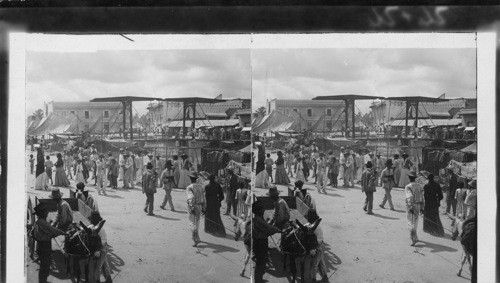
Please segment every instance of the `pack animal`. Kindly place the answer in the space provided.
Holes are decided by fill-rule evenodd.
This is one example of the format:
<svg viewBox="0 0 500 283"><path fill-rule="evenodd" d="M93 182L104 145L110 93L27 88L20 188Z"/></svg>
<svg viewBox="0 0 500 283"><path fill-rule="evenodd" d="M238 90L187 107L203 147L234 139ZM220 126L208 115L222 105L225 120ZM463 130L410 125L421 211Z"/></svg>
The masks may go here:
<svg viewBox="0 0 500 283"><path fill-rule="evenodd" d="M285 231L282 235L282 239L280 243L280 249L284 256L284 269L286 269L287 257L290 265L290 271L292 275L292 282L296 282L296 275L297 271L295 261L300 258L301 274L302 282L305 282L304 268L305 264L304 260L306 256L311 254L311 251L315 249L318 245L317 237L314 233L322 218L316 220L310 228L306 227L296 220L295 223L291 222L289 228L285 229Z"/></svg>
<svg viewBox="0 0 500 283"><path fill-rule="evenodd" d="M465 240L471 236L469 231L464 231L464 222L461 218L457 217L458 218L454 218L451 225L452 229L452 235L451 237L454 242L458 237L460 235L461 239L461 243L463 251L461 259L461 265L459 271L457 272L457 276L461 276L462 270L466 260L469 264L469 269L472 275L472 272L471 255L473 255L473 248L466 244L464 246L464 240Z"/></svg>
<svg viewBox="0 0 500 283"><path fill-rule="evenodd" d="M80 260L86 260L85 267L85 278L88 283L88 265L90 257L92 257L94 253L102 248L102 243L98 234L105 222L105 219L98 224L97 228L93 229L88 228L85 224L80 221L79 225L74 223L68 230L68 232L65 237L64 250L68 256L67 263L67 272L70 273L70 263L72 260L75 271L76 282L79 283L81 274L80 265Z"/></svg>

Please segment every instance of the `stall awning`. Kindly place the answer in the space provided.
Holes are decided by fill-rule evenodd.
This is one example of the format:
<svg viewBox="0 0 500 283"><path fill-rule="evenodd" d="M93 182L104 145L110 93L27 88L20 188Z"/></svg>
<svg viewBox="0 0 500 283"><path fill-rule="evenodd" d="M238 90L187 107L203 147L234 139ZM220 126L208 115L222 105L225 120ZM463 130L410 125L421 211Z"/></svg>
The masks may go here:
<svg viewBox="0 0 500 283"><path fill-rule="evenodd" d="M462 149L459 150L462 152L470 152L476 154L477 154L477 143L474 143Z"/></svg>
<svg viewBox="0 0 500 283"><path fill-rule="evenodd" d="M252 128L250 127L243 127L242 130L242 132L250 132Z"/></svg>
<svg viewBox="0 0 500 283"><path fill-rule="evenodd" d="M472 131L476 130L476 127L467 127L463 130L466 131Z"/></svg>
<svg viewBox="0 0 500 283"><path fill-rule="evenodd" d="M215 127L232 127L239 124L239 120L237 119L231 119L227 120L196 120L195 128L208 127L208 128ZM183 125L183 121L173 121L166 123L165 126L172 128L176 128L184 126ZM186 127L191 127L192 121L186 121Z"/></svg>

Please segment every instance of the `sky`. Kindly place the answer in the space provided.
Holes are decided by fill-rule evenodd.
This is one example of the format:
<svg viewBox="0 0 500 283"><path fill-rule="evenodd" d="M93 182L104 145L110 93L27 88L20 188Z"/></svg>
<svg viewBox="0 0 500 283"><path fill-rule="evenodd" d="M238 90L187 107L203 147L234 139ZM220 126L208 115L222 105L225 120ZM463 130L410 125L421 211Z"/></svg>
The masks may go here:
<svg viewBox="0 0 500 283"><path fill-rule="evenodd" d="M280 98L285 99L310 99L317 96L351 94L380 96L384 97L403 96L418 96L437 97L446 92L446 98L476 98L476 49L470 48L451 49L447 48L406 48L402 49L382 48L366 49L346 48L323 48L321 49L266 49L252 50L252 93L254 109L265 105L266 99ZM369 112L369 106L372 101L357 101L356 105L363 114Z"/></svg>
<svg viewBox="0 0 500 283"><path fill-rule="evenodd" d="M222 93L223 98L251 98L251 82L250 51L246 49L168 49L166 50L97 50L89 52L52 52L32 50L28 50L26 54L26 112L29 116L38 109L43 109L44 101L88 101L94 98L114 96L139 96L163 98L170 97L184 97L193 96L213 98ZM146 107L149 102L135 102L134 107L140 115L147 113Z"/></svg>

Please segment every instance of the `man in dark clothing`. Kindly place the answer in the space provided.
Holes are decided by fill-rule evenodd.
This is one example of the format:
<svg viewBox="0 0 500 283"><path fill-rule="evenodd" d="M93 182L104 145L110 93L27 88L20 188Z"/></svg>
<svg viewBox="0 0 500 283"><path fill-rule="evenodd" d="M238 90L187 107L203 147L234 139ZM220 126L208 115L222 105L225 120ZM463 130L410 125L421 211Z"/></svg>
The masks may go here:
<svg viewBox="0 0 500 283"><path fill-rule="evenodd" d="M231 205L233 210L233 215L237 215L237 208L236 191L237 191L239 187L238 178L234 172L233 170L229 169L228 172L230 176L229 185L229 189L227 193L227 207L226 211L223 215L229 215L231 211Z"/></svg>
<svg viewBox="0 0 500 283"><path fill-rule="evenodd" d="M263 277L266 269L266 265L269 259L268 250L268 237L276 233L282 232L277 228L267 223L263 218L264 214L264 206L262 202L258 199L252 203L252 212L254 213L254 217L252 221L252 249L254 256L255 263L255 268L254 279L256 283L264 282Z"/></svg>
<svg viewBox="0 0 500 283"><path fill-rule="evenodd" d="M365 170L362 175L361 180L361 184L362 192L366 193L366 198L365 203L363 209L366 213L367 214L373 214L372 210L373 206L373 194L376 190L375 181L376 183L376 172L372 170L372 161L367 161Z"/></svg>
<svg viewBox="0 0 500 283"><path fill-rule="evenodd" d="M52 258L52 249L51 242L52 238L65 234L65 232L57 228L53 227L48 223L46 219L49 212L48 209L44 203L40 203L34 208L35 212L34 212L38 217L33 229L33 235L34 239L38 242L37 248L37 252L40 260L40 265L39 274L38 278L40 283L46 283L49 275Z"/></svg>
<svg viewBox="0 0 500 283"><path fill-rule="evenodd" d="M146 166L147 171L143 174L142 181L142 192L146 194L147 199L145 205L144 212L148 213L146 214L150 216L156 215L153 212L154 198L154 194L157 192L156 187L156 183L157 177L156 172L152 172L153 166L149 161Z"/></svg>
<svg viewBox="0 0 500 283"><path fill-rule="evenodd" d="M446 197L446 201L447 205L446 206L446 214L450 213L452 207L453 212L453 216L456 216L456 211L457 201L455 197L455 194L458 187L458 180L457 176L452 170L448 169L450 175L448 192Z"/></svg>

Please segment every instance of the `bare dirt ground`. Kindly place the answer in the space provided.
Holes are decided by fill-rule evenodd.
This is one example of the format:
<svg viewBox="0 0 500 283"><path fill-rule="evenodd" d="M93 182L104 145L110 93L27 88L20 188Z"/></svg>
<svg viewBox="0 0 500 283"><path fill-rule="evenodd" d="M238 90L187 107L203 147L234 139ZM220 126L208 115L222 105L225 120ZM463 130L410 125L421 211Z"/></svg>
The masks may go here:
<svg viewBox="0 0 500 283"><path fill-rule="evenodd" d="M470 282L469 265L465 263L461 278L456 275L459 268L462 253L462 249L459 241L452 241L450 237L451 219L445 215L440 216L446 233L445 237L435 237L422 231L422 218L419 219L418 235L420 240L414 248L410 246L410 238L406 220L405 201L404 190L400 188L393 189L392 194L393 201L396 211L389 210L389 205L385 204L386 210L379 207L385 191L379 187L374 195L374 215L367 215L362 209L365 197L358 184L353 188L337 188L327 187L327 194L318 194L315 185L310 182L305 185L315 200L319 216L323 219L320 225L323 231L326 244L326 252L324 256L330 282ZM289 277L282 267L282 259L272 239L268 242L271 248L271 261L266 274L264 278L272 282L289 282ZM282 195L287 195L287 186L277 185ZM255 189L257 195L265 195L266 191L262 189ZM440 213L445 212L445 202L443 199L440 209ZM343 185L343 181L339 180L339 185ZM292 184L296 179L291 178ZM318 281L321 276L317 275Z"/></svg>
<svg viewBox="0 0 500 283"><path fill-rule="evenodd" d="M237 243L233 238L233 221L227 216L222 216L225 227L229 230L226 238L219 238L204 232L204 218L200 222L200 236L202 241L197 248L192 247L193 242L188 226L188 215L186 211L186 194L184 190L173 190L172 195L176 212L159 209L164 196L164 191L160 187L155 195L154 210L155 216L148 216L143 212L145 197L138 185L135 189L125 190L121 189L115 190L107 189L108 196L97 195L94 185L88 185L85 189L96 195L101 215L106 221L104 227L111 247L108 259L111 268L114 282L249 282L251 268L249 264L244 278L239 275L243 267L243 260L246 252L241 238ZM77 282L66 274L63 257L57 245L53 241L53 262L48 282ZM35 175L30 175L28 162L27 183L27 194L34 202L34 196L47 197L50 191L34 191ZM26 256L26 276L27 282L37 282L39 265ZM69 188L60 188L65 197L69 197ZM225 200L220 211L225 212ZM70 180L71 186L75 187L74 180ZM50 159L55 162L56 158L53 154Z"/></svg>

